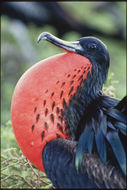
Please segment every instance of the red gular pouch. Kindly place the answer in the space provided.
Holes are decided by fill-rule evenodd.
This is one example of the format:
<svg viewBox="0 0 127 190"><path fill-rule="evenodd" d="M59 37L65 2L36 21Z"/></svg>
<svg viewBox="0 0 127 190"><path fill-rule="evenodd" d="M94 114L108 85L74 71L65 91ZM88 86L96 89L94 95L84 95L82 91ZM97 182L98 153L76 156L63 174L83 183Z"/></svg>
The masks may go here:
<svg viewBox="0 0 127 190"><path fill-rule="evenodd" d="M65 131L66 127L64 115L64 107L63 102L64 100L68 106L71 97L75 94L77 89L79 85L82 85L81 81L87 77L89 71L91 74L92 65L90 61L85 57L75 53L68 52L63 54L59 54L39 62L26 71L19 80L15 88L12 100L11 109L11 117L14 133L19 146L24 154L32 164L34 164L36 167L44 172L44 167L42 161L42 153L45 146L48 142L54 139L59 138L64 138L71 139L71 135Z"/></svg>

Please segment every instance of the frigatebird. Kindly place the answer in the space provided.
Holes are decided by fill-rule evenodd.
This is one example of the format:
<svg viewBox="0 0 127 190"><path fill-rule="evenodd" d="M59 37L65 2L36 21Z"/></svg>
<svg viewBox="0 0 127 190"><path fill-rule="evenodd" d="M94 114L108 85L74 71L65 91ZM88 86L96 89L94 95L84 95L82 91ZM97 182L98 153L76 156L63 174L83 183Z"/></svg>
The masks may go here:
<svg viewBox="0 0 127 190"><path fill-rule="evenodd" d="M67 51L67 53L56 55L42 61L36 64L23 74L16 86L12 100L11 115L14 132L18 143L24 155L38 168L45 172L53 184L55 188L126 188L126 137L127 121L126 117L127 111L127 95L121 101L103 94L102 89L107 77L109 67L110 59L108 51L104 43L98 39L90 36L82 38L74 42L68 42L60 39L47 32L43 32L38 38L38 43L42 40L46 40L55 45Z"/></svg>

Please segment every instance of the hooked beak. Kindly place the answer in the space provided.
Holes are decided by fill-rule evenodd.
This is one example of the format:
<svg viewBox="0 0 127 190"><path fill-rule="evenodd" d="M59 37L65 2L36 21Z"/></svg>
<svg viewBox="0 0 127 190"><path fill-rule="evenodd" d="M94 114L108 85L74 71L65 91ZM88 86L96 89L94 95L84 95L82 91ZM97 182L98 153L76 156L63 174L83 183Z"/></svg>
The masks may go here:
<svg viewBox="0 0 127 190"><path fill-rule="evenodd" d="M59 47L67 51L73 52L76 53L80 53L82 51L82 47L79 42L80 41L70 42L62 40L47 32L44 32L40 34L37 40L38 44L41 40L46 40Z"/></svg>

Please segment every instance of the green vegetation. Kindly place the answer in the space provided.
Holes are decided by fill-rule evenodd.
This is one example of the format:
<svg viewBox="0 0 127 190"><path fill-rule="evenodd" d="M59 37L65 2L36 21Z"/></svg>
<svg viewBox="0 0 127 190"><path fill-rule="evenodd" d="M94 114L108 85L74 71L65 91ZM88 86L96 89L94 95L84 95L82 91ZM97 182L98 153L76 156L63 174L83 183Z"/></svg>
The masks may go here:
<svg viewBox="0 0 127 190"><path fill-rule="evenodd" d="M3 125L1 131L2 135L1 140L2 144L1 155L1 188L19 188L23 187L24 188L37 189L41 188L50 189L52 188L52 184L51 183L44 173L33 166L23 155L16 141L12 128L11 121L8 121L5 125L4 127Z"/></svg>

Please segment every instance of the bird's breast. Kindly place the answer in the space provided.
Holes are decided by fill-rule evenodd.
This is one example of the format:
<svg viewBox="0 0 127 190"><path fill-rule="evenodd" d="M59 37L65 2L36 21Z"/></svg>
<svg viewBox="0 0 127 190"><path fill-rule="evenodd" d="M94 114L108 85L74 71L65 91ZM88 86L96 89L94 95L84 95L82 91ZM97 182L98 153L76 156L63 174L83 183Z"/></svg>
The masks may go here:
<svg viewBox="0 0 127 190"><path fill-rule="evenodd" d="M61 137L62 138L70 138L70 136L66 129L66 127L64 115L64 111L69 104L69 102L73 95L75 94L78 87L82 86L87 76L88 72L91 72L92 67L90 61L86 58L77 54L71 53L57 55L44 60L36 64L23 74L16 86L13 97L12 101L11 112L12 123L15 135L19 145L22 151L27 158L38 168L44 171L41 156L42 158L42 152L44 147L47 142L53 139Z"/></svg>

